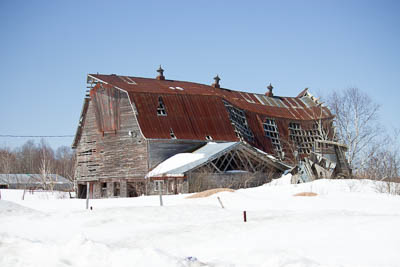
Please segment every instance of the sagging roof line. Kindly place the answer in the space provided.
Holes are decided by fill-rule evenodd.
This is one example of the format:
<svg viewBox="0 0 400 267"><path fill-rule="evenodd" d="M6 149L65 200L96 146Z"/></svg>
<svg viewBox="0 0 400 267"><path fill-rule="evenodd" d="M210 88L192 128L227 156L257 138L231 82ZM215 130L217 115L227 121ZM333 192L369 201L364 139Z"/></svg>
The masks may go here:
<svg viewBox="0 0 400 267"><path fill-rule="evenodd" d="M106 84L110 84L109 83L105 81L95 77L90 74L88 74L88 78L87 82L89 82L89 77L90 77L96 80L100 83ZM111 85L115 88L126 92L127 93L127 91L125 91L125 90L114 85ZM116 75L114 75L116 74L111 74L111 76L115 76L120 77ZM131 79L131 77L127 76L127 77Z"/></svg>

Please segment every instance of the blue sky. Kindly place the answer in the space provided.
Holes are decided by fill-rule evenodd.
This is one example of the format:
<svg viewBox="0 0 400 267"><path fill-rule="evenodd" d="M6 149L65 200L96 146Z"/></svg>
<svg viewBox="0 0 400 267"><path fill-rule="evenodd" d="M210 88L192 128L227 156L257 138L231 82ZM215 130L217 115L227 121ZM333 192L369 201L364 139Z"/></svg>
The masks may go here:
<svg viewBox="0 0 400 267"><path fill-rule="evenodd" d="M1 80L0 115L0 135L74 135L77 126L86 88L86 74L92 73L118 74L145 77L155 77L158 66L162 64L167 78L211 84L216 73L222 78L221 85L227 88L252 92L264 92L271 81L276 95L293 96L308 86L312 93L326 95L333 91L357 86L381 106L381 121L387 128L400 127L400 1L178 1L16 1L0 0L0 76ZM14 147L26 142L26 138L0 138L0 146ZM70 145L73 138L47 139L52 146Z"/></svg>

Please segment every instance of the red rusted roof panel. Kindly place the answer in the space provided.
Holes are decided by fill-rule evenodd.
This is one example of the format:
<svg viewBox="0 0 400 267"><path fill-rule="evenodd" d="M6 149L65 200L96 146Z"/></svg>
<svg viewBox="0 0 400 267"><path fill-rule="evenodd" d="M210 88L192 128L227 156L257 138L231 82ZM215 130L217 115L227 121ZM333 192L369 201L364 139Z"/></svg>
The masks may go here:
<svg viewBox="0 0 400 267"><path fill-rule="evenodd" d="M197 95L157 94L149 93L137 93L129 92L129 95L135 104L138 112L137 118L143 133L146 138L163 139L171 139L170 131L172 130L177 139L202 140L206 140L206 136L211 136L213 140L226 141L238 141L229 119L229 116L222 102L221 98L214 96L210 96L206 97ZM167 115L163 116L157 115L158 98L161 97L165 107Z"/></svg>
<svg viewBox="0 0 400 267"><path fill-rule="evenodd" d="M287 97L268 97L258 94L258 98L252 93L235 91L221 88L217 88L207 85L190 82L170 80L161 80L145 78L113 75L91 74L89 76L127 91L130 93L153 93L158 95L162 94L175 95L217 96L225 99L241 109L273 117L277 117L298 120L311 120L313 116L309 116L314 112L312 108L305 105L299 98ZM267 105L260 103L260 99L266 97L271 105ZM325 118L330 117L325 112L322 117Z"/></svg>

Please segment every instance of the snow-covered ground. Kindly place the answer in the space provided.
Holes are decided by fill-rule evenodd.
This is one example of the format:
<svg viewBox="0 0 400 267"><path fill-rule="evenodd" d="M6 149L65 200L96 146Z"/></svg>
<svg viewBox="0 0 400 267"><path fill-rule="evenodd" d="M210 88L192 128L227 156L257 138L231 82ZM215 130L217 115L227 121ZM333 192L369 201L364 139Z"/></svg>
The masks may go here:
<svg viewBox="0 0 400 267"><path fill-rule="evenodd" d="M65 198L50 194L46 197L27 194L22 201L22 190L1 190L0 213L0 267L29 266L174 266L273 266L400 266L400 197L375 192L376 186L373 181L341 180L319 180L312 183L297 185L288 184L290 177L285 177L266 185L255 188L219 193L206 198L186 199L186 195L163 196L164 206L160 208L158 195L134 198L89 200L93 210L85 210L85 200ZM292 196L300 192L313 192L319 194L314 197ZM243 210L247 211L247 223L243 222ZM220 207L217 196L222 200L225 210Z"/></svg>

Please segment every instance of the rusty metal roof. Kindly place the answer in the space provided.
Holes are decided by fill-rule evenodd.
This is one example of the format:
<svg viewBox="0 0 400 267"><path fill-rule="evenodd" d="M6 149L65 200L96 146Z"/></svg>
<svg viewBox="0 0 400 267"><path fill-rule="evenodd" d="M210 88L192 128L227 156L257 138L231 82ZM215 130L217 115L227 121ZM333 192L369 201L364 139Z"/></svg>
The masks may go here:
<svg viewBox="0 0 400 267"><path fill-rule="evenodd" d="M139 124L144 136L151 139L171 139L171 130L177 139L206 140L206 135L217 141L238 141L234 128L231 123L228 112L224 105L222 100L228 101L232 105L245 111L248 125L254 135L254 139L249 143L269 153L273 150L270 140L264 136L263 122L267 118L276 118L280 136L288 141L288 121L311 122L317 119L329 119L334 118L329 110L321 104L305 90L296 97L267 96L263 94L258 94L238 91L185 81L165 80L116 75L88 74L88 83L99 83L118 88L127 92L131 101L135 107ZM159 97L161 97L166 109L166 116L159 116L156 111L159 104Z"/></svg>
<svg viewBox="0 0 400 267"><path fill-rule="evenodd" d="M245 110L268 116L298 120L312 120L318 117L327 118L332 116L327 107L322 107L323 115L320 115L321 109L318 104L305 94L306 89L296 97L283 97L277 96L269 97L265 95L238 91L222 88L216 88L212 86L192 82L169 80L160 80L147 78L113 75L89 74L87 79L106 83L112 85L128 92L132 96L136 93L150 93L160 95L185 95L214 96L223 98L238 107Z"/></svg>
<svg viewBox="0 0 400 267"><path fill-rule="evenodd" d="M146 138L159 139L171 139L170 132L172 130L177 139L202 140L206 140L206 136L210 136L214 140L224 141L237 140L233 127L230 122L228 114L220 98L212 95L205 97L201 95L186 94L146 93L142 93L128 92L129 96L136 106L138 112L137 117L143 133ZM161 97L165 105L167 116L158 116L156 112L159 97Z"/></svg>

